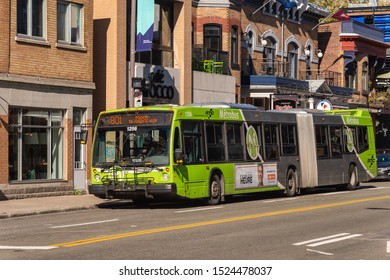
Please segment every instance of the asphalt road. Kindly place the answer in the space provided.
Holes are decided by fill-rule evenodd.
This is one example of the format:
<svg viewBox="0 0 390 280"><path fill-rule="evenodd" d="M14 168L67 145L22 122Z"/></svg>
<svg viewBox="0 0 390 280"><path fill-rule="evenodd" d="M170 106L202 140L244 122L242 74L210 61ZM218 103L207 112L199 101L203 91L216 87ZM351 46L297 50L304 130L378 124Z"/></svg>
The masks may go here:
<svg viewBox="0 0 390 280"><path fill-rule="evenodd" d="M138 208L129 201L103 204L97 209L5 219L0 220L0 259L5 260L158 260L244 260L248 259L261 260L390 260L390 182L375 182L365 184L355 191L339 191L332 189L321 189L291 198L284 197L281 193L270 193L258 195L236 197L227 203L212 207L203 205L199 202L183 202L157 203Z"/></svg>

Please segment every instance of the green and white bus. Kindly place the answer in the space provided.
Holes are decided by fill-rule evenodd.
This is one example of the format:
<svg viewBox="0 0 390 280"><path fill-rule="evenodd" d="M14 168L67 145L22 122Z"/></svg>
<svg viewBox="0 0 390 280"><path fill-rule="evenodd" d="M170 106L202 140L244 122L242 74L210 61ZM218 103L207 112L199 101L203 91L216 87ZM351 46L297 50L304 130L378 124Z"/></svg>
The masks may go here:
<svg viewBox="0 0 390 280"><path fill-rule="evenodd" d="M136 202L152 199L172 197L196 199L202 198L212 205L220 203L228 196L278 190L284 190L287 196L293 196L303 190L320 186L333 186L337 185L353 190L361 182L368 181L376 176L376 157L373 124L369 112L365 110L335 110L329 111L305 110L265 111L251 105L222 103L178 105L167 105L122 109L100 112L94 132L91 182L88 192L102 198L129 198Z"/></svg>

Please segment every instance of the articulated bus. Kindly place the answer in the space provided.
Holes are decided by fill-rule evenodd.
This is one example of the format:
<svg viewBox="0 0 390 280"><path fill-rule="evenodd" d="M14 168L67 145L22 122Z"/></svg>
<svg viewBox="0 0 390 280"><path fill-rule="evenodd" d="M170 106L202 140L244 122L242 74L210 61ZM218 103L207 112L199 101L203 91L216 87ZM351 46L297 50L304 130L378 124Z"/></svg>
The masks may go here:
<svg viewBox="0 0 390 280"><path fill-rule="evenodd" d="M247 104L213 103L206 104L168 105L121 109L101 112L97 121L94 134L91 184L89 186L89 193L102 198L129 198L136 202L144 202L150 199L173 198L203 199L211 205L220 204L227 196L278 190L283 190L287 196L293 196L308 188L323 186L340 186L350 190L355 189L360 182L366 182L376 176L376 157L373 126L370 114L365 110L340 110L324 111L295 109L282 111L265 111Z"/></svg>

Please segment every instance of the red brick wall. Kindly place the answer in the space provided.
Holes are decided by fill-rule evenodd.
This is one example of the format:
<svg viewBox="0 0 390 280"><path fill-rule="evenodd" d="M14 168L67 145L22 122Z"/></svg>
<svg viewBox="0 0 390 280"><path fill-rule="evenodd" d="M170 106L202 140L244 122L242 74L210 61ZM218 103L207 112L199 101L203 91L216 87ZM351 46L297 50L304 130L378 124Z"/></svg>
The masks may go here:
<svg viewBox="0 0 390 280"><path fill-rule="evenodd" d="M9 30L9 2L7 1L0 1L0 73L4 73L7 72L9 59L9 37L10 39Z"/></svg>
<svg viewBox="0 0 390 280"><path fill-rule="evenodd" d="M320 66L321 70L327 70L342 73L344 72L343 67L344 69L344 62L340 39L340 33L341 29L340 22L333 22L328 24L319 26L319 32L321 33L320 38L320 47L324 54Z"/></svg>
<svg viewBox="0 0 390 280"><path fill-rule="evenodd" d="M9 35L11 51L10 68L9 73L16 74L65 79L67 80L92 81L93 29L93 0L77 0L76 2L84 5L84 19L83 23L84 31L84 43L85 51L65 49L56 46L57 38L57 1L46 1L47 9L46 33L48 46L32 43L19 42L15 40L17 28L17 0L11 0L11 31ZM6 9L6 1L1 1L1 14L4 14L3 5ZM3 16L0 16L0 29L3 26L2 21L4 21ZM0 49L3 49L3 45Z"/></svg>

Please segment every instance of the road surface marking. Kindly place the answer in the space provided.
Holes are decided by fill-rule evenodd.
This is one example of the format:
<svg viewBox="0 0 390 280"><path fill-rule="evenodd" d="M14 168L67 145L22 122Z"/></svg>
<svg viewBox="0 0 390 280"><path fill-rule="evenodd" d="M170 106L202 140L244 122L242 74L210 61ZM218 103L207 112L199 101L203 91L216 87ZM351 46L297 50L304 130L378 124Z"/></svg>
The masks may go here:
<svg viewBox="0 0 390 280"><path fill-rule="evenodd" d="M315 247L326 244L341 241L348 239L350 239L356 237L362 236L362 234L353 234L346 236L332 239L319 242L307 245L309 247Z"/></svg>
<svg viewBox="0 0 390 280"><path fill-rule="evenodd" d="M341 234L337 234L329 236L313 239L297 243L295 243L292 245L298 246L307 244L315 242L329 239L337 237L349 235L351 233L339 233Z"/></svg>
<svg viewBox="0 0 390 280"><path fill-rule="evenodd" d="M200 211L213 210L223 208L222 206L216 206L212 207L200 208L195 209L183 210L175 211L175 213L179 213L194 212Z"/></svg>
<svg viewBox="0 0 390 280"><path fill-rule="evenodd" d="M92 222L84 223L73 224L65 225L55 226L49 227L53 229L62 228L73 227L89 225L96 224L106 223L111 222L115 222L120 220L118 219L112 219L110 220L105 220Z"/></svg>
<svg viewBox="0 0 390 280"><path fill-rule="evenodd" d="M127 232L123 233L84 239L61 243L51 245L51 246L62 247L71 247L85 245L119 239L158 233L181 230L213 225L221 224L260 218L303 212L342 206L379 200L390 199L390 194L385 196L382 196L364 199L350 200L342 202L333 203L316 205L298 208L288 209L277 211L261 213L250 215L233 217L221 219L205 221L201 222L171 226L131 232Z"/></svg>
<svg viewBox="0 0 390 280"><path fill-rule="evenodd" d="M328 255L333 256L334 254L333 253L329 253L315 250L309 249L307 249L307 251L312 252L318 253L324 255Z"/></svg>
<svg viewBox="0 0 390 280"><path fill-rule="evenodd" d="M375 188L370 188L362 189L365 191L370 191L382 189L386 189L386 187L373 187Z"/></svg>
<svg viewBox="0 0 390 280"><path fill-rule="evenodd" d="M350 191L340 191L338 192L331 192L319 194L317 194L323 196L338 195L350 193Z"/></svg>
<svg viewBox="0 0 390 280"><path fill-rule="evenodd" d="M361 234L357 234L343 233L339 233L341 234L337 234L329 236L319 238L305 241L297 243L292 244L296 246L303 245L305 245L309 247L315 247L326 244L331 243L332 243L344 240L349 239L363 235Z"/></svg>
<svg viewBox="0 0 390 280"><path fill-rule="evenodd" d="M293 200L297 199L297 197L293 197L291 198L281 198L270 200L263 201L263 203L268 203L277 202L284 201Z"/></svg>
<svg viewBox="0 0 390 280"><path fill-rule="evenodd" d="M390 253L390 241L388 241L387 244L387 253Z"/></svg>
<svg viewBox="0 0 390 280"><path fill-rule="evenodd" d="M57 246L0 246L0 250L47 250L56 249L59 247Z"/></svg>

